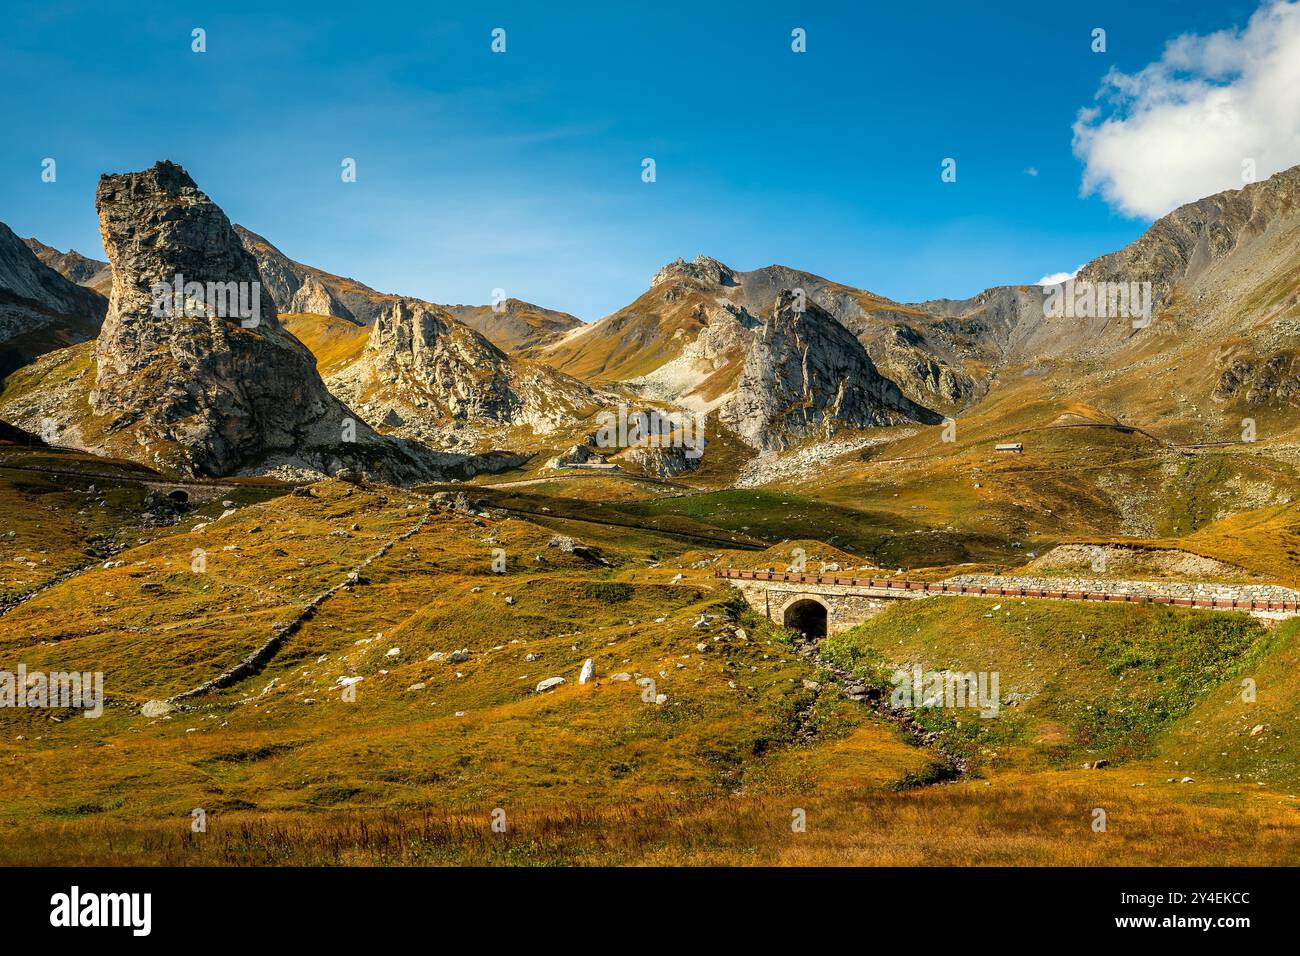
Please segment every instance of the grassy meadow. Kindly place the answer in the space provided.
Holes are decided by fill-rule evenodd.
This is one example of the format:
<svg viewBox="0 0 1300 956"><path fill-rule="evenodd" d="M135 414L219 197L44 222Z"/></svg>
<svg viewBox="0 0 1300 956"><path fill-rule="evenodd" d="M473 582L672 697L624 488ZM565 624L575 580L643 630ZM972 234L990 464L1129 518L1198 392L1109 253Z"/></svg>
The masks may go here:
<svg viewBox="0 0 1300 956"><path fill-rule="evenodd" d="M878 496L869 508L775 489L680 493L604 478L471 490L482 503L469 512L430 508L429 492L318 482L307 496L251 483L195 498L175 521L145 528L149 491L136 482L0 471L0 495L13 519L0 549L8 606L0 621L0 657L6 669L103 671L107 702L98 720L70 711L0 708L0 863L10 864L967 865L1266 864L1300 860L1296 627L1228 613L953 597L903 603L823 643L821 662L798 651L785 630L753 612L713 568L781 566L801 546L813 562L911 567L917 576L1010 566L1020 551L986 531L946 532L926 513ZM918 664L928 670L999 671L1003 703L996 717L922 707L910 723L845 695L832 667L888 696L893 670ZM1278 579L1279 558L1240 539L1288 540L1294 512L1277 506L1175 539ZM290 621L302 620L257 673L147 718L141 706L182 693L231 668ZM948 754L961 755L966 772L946 783L934 770ZM537 683L555 676L566 682L539 693ZM588 658L596 680L577 682Z"/></svg>

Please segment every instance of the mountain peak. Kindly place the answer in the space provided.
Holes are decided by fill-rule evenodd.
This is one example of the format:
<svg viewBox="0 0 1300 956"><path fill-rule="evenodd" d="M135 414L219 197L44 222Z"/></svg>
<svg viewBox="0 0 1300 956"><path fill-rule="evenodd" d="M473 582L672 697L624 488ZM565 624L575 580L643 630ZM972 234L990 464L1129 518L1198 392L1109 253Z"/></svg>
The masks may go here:
<svg viewBox="0 0 1300 956"><path fill-rule="evenodd" d="M70 281L93 290L106 298L111 290L112 272L108 263L85 256L71 248L65 253L33 237L22 240L43 264L62 275Z"/></svg>
<svg viewBox="0 0 1300 956"><path fill-rule="evenodd" d="M21 239L0 222L0 381L8 373L50 350L94 337L102 322L107 308L107 299L89 289L79 286L57 266L67 257L37 241Z"/></svg>
<svg viewBox="0 0 1300 956"><path fill-rule="evenodd" d="M687 262L680 257L660 269L651 280L651 288L675 278L692 279L714 285L729 286L736 284L735 272L720 261L706 255L697 255L693 261Z"/></svg>
<svg viewBox="0 0 1300 956"><path fill-rule="evenodd" d="M167 193L179 193L186 190L198 191L197 185L182 166L169 160L160 160L148 169L137 173L117 174L107 173L100 175L101 190L106 181L118 184L128 184Z"/></svg>

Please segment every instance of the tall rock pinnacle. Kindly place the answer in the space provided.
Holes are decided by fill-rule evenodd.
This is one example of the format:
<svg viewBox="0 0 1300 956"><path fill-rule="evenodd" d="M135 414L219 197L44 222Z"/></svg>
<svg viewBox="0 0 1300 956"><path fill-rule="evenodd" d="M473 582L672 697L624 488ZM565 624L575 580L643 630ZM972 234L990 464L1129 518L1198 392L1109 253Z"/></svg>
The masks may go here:
<svg viewBox="0 0 1300 956"><path fill-rule="evenodd" d="M95 349L97 372L89 403L96 414L110 417L105 432L129 431L153 461L185 472L222 475L255 465L271 456L290 456L323 470L336 471L355 450L349 444L381 440L325 389L310 352L279 325L271 295L263 293L257 266L220 208L207 197L180 166L164 161L142 172L102 176L96 198L103 243L114 268L110 307Z"/></svg>

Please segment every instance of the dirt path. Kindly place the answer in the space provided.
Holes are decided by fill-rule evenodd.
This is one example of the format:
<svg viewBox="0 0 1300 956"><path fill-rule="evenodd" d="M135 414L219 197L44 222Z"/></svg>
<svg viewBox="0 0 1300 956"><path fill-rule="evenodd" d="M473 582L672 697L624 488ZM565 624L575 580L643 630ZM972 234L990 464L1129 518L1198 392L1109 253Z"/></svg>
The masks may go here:
<svg viewBox="0 0 1300 956"><path fill-rule="evenodd" d="M690 486L659 478L619 471L621 472L604 472L559 474L548 477L528 478L480 485L480 487L502 490L569 480L588 480L602 478L612 478L652 484L688 492L692 492L697 490Z"/></svg>

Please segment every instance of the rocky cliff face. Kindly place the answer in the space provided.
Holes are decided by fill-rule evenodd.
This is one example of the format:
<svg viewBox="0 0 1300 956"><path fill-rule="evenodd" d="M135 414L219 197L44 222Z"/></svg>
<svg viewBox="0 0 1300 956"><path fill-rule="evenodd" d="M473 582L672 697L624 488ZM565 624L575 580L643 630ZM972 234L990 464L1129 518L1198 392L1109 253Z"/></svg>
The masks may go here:
<svg viewBox="0 0 1300 956"><path fill-rule="evenodd" d="M1238 355L1225 362L1211 397L1220 402L1241 399L1247 406L1288 405L1294 408L1300 395L1300 353L1294 347L1264 356Z"/></svg>
<svg viewBox="0 0 1300 956"><path fill-rule="evenodd" d="M278 311L284 313L306 312L343 318L362 324L370 324L380 308L391 298L352 280L330 274L290 259L263 237L239 225L234 225L234 230L243 246L253 257L267 289Z"/></svg>
<svg viewBox="0 0 1300 956"><path fill-rule="evenodd" d="M860 342L823 309L811 303L801 312L793 292L779 294L771 316L750 346L734 396L721 407L719 416L751 446L765 450L780 449L816 434L828 438L838 429L917 423L938 424L943 417L903 396L896 384L880 374Z"/></svg>
<svg viewBox="0 0 1300 956"><path fill-rule="evenodd" d="M106 313L107 301L92 290L77 285L40 261L27 242L18 238L7 226L0 224L0 378L51 350L91 339L96 335Z"/></svg>
<svg viewBox="0 0 1300 956"><path fill-rule="evenodd" d="M891 324L887 330L873 337L867 346L869 354L880 371L897 384L904 393L927 407L949 410L964 407L982 390L980 384L958 361L944 360L946 349L936 344L934 330L920 331L911 324Z"/></svg>
<svg viewBox="0 0 1300 956"><path fill-rule="evenodd" d="M721 306L696 304L690 318L700 326L693 338L683 334L677 355L648 374L629 380L628 384L647 398L679 404L697 412L709 412L728 399L734 390L749 345L763 324L743 307L725 301Z"/></svg>
<svg viewBox="0 0 1300 956"><path fill-rule="evenodd" d="M296 314L308 314L352 318L352 312L343 305L329 288L313 274L309 273L295 291L284 309L285 312Z"/></svg>
<svg viewBox="0 0 1300 956"><path fill-rule="evenodd" d="M240 242L224 214L178 165L163 161L145 172L102 176L96 198L103 241L115 273L108 315L95 347L95 378L88 397L91 410L103 419L104 437L115 447L134 448L134 457L189 473L224 475L279 459L330 472L359 465L362 458L380 474L419 470L409 452L381 439L324 388L310 352L280 327L273 304L260 296L260 275L255 261ZM174 300L159 297L160 288L173 288L180 276L187 285L180 313ZM212 290L227 289L224 300ZM234 307L235 297L248 308Z"/></svg>

